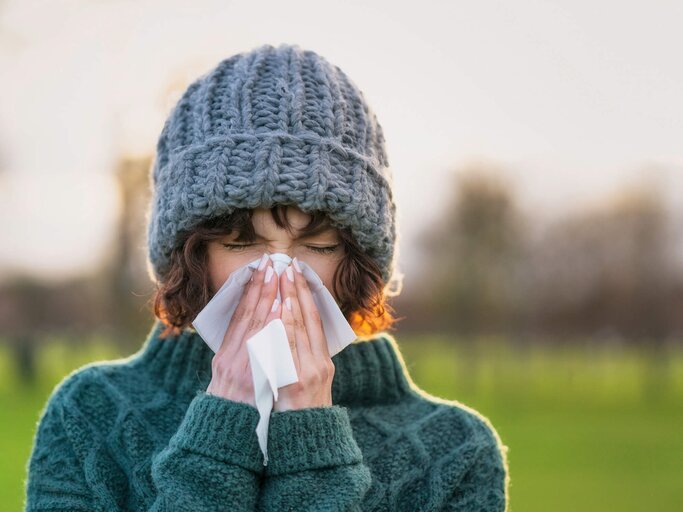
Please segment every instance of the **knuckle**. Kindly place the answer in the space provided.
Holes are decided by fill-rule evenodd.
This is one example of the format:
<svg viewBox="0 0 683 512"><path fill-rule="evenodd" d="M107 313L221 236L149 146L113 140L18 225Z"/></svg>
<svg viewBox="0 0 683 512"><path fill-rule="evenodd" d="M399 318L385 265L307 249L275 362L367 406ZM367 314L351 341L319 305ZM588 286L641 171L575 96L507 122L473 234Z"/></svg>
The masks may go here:
<svg viewBox="0 0 683 512"><path fill-rule="evenodd" d="M231 371L232 367L231 360L223 356L223 357L216 355L212 360L212 368L213 372L224 377L230 376Z"/></svg>
<svg viewBox="0 0 683 512"><path fill-rule="evenodd" d="M245 370L245 371L240 372L240 374L238 378L238 383L241 389L250 390L253 386L251 375Z"/></svg>
<svg viewBox="0 0 683 512"><path fill-rule="evenodd" d="M323 382L327 382L331 374L331 371L326 362L323 361L320 365L318 371L319 379Z"/></svg>
<svg viewBox="0 0 683 512"><path fill-rule="evenodd" d="M212 360L212 371L214 375L218 375L222 381L231 383L236 385L241 389L245 389L250 390L253 386L253 382L248 362L243 365L241 365L232 358L214 356Z"/></svg>
<svg viewBox="0 0 683 512"><path fill-rule="evenodd" d="M293 332L287 332L289 345L291 350L295 351L297 348L295 336Z"/></svg>
<svg viewBox="0 0 683 512"><path fill-rule="evenodd" d="M233 314L233 319L236 321L240 321L245 317L246 313L244 305L240 304L236 309L234 313Z"/></svg>
<svg viewBox="0 0 683 512"><path fill-rule="evenodd" d="M312 371L308 370L310 371L302 372L300 379L300 383L304 386L309 386L317 384L316 379L316 371Z"/></svg>
<svg viewBox="0 0 683 512"><path fill-rule="evenodd" d="M322 367L319 367L315 375L316 375L316 382L319 383L323 383L327 381L328 376L326 368Z"/></svg>
<svg viewBox="0 0 683 512"><path fill-rule="evenodd" d="M309 382L316 384L318 384L322 382L323 381L321 373L319 370L315 370L317 371L312 371L309 376Z"/></svg>
<svg viewBox="0 0 683 512"><path fill-rule="evenodd" d="M255 331L260 330L263 324L263 320L257 317L252 317L249 322L248 327L248 331Z"/></svg>
<svg viewBox="0 0 683 512"><path fill-rule="evenodd" d="M238 319L240 322L252 318L254 314L255 308L247 306L248 305L241 305L238 309L242 308L239 314ZM237 309L235 313L236 315L237 311Z"/></svg>
<svg viewBox="0 0 683 512"><path fill-rule="evenodd" d="M313 368L307 372L304 377L305 382L311 385L318 385L325 382L325 377L323 374L323 370L319 367L315 367L317 368Z"/></svg>

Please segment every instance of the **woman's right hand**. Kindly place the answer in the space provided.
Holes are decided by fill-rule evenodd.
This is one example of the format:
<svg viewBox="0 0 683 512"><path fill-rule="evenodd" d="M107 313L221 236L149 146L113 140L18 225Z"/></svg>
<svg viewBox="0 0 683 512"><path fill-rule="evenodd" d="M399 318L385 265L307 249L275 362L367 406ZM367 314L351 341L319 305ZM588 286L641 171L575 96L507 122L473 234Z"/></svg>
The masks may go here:
<svg viewBox="0 0 683 512"><path fill-rule="evenodd" d="M279 279L274 270L272 260L265 255L265 264L262 270L257 269L253 271L251 280L246 284L240 301L231 319L222 344L219 350L212 359L212 377L206 393L256 406L255 401L252 374L245 342L272 320L280 317L282 305L274 303L277 293ZM263 280L269 276L271 280L267 283ZM275 311L270 309L275 306ZM264 263L264 258L260 263Z"/></svg>

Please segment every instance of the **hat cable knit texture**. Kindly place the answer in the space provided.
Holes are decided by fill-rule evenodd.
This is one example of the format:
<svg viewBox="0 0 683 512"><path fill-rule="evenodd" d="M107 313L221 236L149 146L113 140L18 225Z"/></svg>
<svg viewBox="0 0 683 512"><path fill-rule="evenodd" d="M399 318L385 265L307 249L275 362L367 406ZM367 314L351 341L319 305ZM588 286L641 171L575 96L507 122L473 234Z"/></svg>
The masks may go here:
<svg viewBox="0 0 683 512"><path fill-rule="evenodd" d="M350 229L357 243L379 265L386 285L394 274L396 237L396 207L392 195L392 175L389 169L382 129L360 90L342 70L314 52L289 44L274 46L265 44L249 52L239 53L223 60L188 86L166 120L159 138L152 173L153 198L148 213L147 247L153 277L159 282L169 269L171 253L183 232L189 232L207 218L231 213L238 208L268 208L275 204L292 204L309 213L318 209L327 213L334 227Z"/></svg>

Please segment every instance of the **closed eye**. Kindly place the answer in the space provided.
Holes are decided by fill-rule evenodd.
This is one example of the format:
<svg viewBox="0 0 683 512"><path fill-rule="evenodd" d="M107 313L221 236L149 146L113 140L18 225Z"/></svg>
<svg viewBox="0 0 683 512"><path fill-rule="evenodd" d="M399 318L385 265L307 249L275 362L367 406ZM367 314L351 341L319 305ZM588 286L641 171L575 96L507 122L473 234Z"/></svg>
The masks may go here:
<svg viewBox="0 0 683 512"><path fill-rule="evenodd" d="M334 252L339 246L339 244L335 244L337 245L323 247L309 246L305 246L314 252L316 252L322 254L328 254Z"/></svg>
<svg viewBox="0 0 683 512"><path fill-rule="evenodd" d="M332 246L319 247L307 245L306 247L310 250L316 253L321 254L329 254L334 252L338 248L340 244L336 244ZM236 252L241 252L244 248L249 247L256 244L229 244L223 243L222 245L231 251Z"/></svg>

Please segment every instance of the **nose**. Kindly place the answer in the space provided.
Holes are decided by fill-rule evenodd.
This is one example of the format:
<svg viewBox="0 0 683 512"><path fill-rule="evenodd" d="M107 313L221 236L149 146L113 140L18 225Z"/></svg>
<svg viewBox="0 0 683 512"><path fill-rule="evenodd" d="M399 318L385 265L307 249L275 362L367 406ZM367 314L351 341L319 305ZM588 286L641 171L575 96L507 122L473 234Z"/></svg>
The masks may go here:
<svg viewBox="0 0 683 512"><path fill-rule="evenodd" d="M285 252L276 251L274 252L270 252L269 255L271 259L275 262L277 262L282 263L286 265L290 263L293 257L289 254Z"/></svg>

